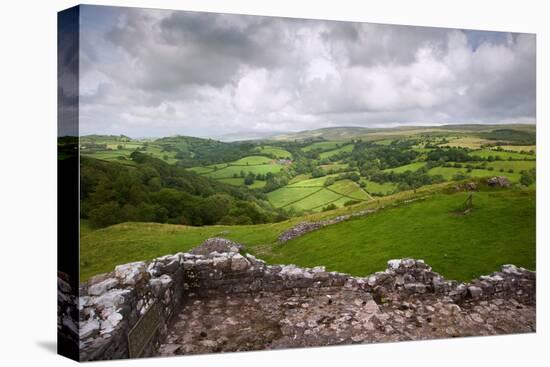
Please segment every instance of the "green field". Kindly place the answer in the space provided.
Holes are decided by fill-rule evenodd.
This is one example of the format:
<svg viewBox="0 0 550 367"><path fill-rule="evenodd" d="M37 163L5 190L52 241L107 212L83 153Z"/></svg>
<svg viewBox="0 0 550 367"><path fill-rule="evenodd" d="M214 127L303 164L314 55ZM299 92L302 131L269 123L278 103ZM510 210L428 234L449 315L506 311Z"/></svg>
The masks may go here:
<svg viewBox="0 0 550 367"><path fill-rule="evenodd" d="M154 157L165 161L171 164L176 162L175 153L170 151L163 151L163 147L147 141L147 145L145 145L145 141L125 142L121 141L117 141L113 138L97 139L93 140L94 143L99 144L105 144L106 146L105 150L95 151L91 151L85 147L90 143L89 138L83 137L81 143L81 154L98 159L110 161L124 162L121 157L131 164L130 155L137 149L146 147L142 152L150 155ZM121 149L118 148L120 145Z"/></svg>
<svg viewBox="0 0 550 367"><path fill-rule="evenodd" d="M328 189L338 193L351 199L358 200L369 200L372 198L354 182L350 180L341 180L328 187Z"/></svg>
<svg viewBox="0 0 550 367"><path fill-rule="evenodd" d="M338 175L328 175L321 177L308 179L299 181L292 184L288 185L288 187L322 187L327 178L331 177L335 177Z"/></svg>
<svg viewBox="0 0 550 367"><path fill-rule="evenodd" d="M342 207L347 201L367 201L372 199L367 193L351 180L340 180L328 187L324 187L324 183L328 176L318 178L310 179L297 182L269 193L268 196L269 201L277 208L293 208L298 211L321 210L329 204L333 204L338 207Z"/></svg>
<svg viewBox="0 0 550 367"><path fill-rule="evenodd" d="M294 187L288 186L276 190L271 192L267 195L270 202L277 208L283 207L300 200L308 196L313 194L321 189L320 187Z"/></svg>
<svg viewBox="0 0 550 367"><path fill-rule="evenodd" d="M268 164L272 162L272 159L264 156L247 156L236 161L229 163L232 165L236 166L240 166L259 165Z"/></svg>
<svg viewBox="0 0 550 367"><path fill-rule="evenodd" d="M400 207L384 210L368 217L356 219L307 234L274 249L272 255L266 258L273 263L295 263L302 266L326 265L329 270L341 271L357 275L365 275L384 269L388 259L408 257L423 259L437 271L451 279L467 280L499 269L502 264L511 263L531 269L535 269L535 197L533 191L506 192L479 192L474 194L474 209L469 215L457 215L452 213L467 197L467 192L450 195L437 195L427 200Z"/></svg>
<svg viewBox="0 0 550 367"><path fill-rule="evenodd" d="M298 211L319 210L323 207L341 198L343 196L330 190L323 188L314 193L292 204L291 206Z"/></svg>
<svg viewBox="0 0 550 367"><path fill-rule="evenodd" d="M338 171L339 170L344 170L348 168L349 166L348 164L344 163L334 163L332 164L320 165L319 168L326 172L332 170Z"/></svg>
<svg viewBox="0 0 550 367"><path fill-rule="evenodd" d="M224 179L219 179L219 181L230 184L236 186L244 186L244 178L222 178ZM247 186L252 189L257 189L265 187L266 183L265 181L257 180L255 180L253 184Z"/></svg>
<svg viewBox="0 0 550 367"><path fill-rule="evenodd" d="M427 153L433 150L432 148L417 147L413 147L412 150L417 152L420 153Z"/></svg>
<svg viewBox="0 0 550 367"><path fill-rule="evenodd" d="M472 156L477 156L483 158L488 158L489 156L498 157L502 158L502 159L506 160L510 158L520 160L527 159L531 160L535 160L535 156L531 155L524 154L512 152L499 151L488 149L481 150L476 150L468 154Z"/></svg>
<svg viewBox="0 0 550 367"><path fill-rule="evenodd" d="M357 275L366 275L386 268L387 259L407 257L422 258L446 277L461 280L468 280L481 274L486 274L499 269L502 264L511 263L535 270L535 190L476 192L473 199L474 209L469 215L457 215L453 213L465 200L467 193L459 193L450 195L436 194L425 200L401 206L388 208L366 217L355 219L316 231L291 241L282 246L276 244L276 236L305 218L297 218L286 222L256 225L191 227L178 225L147 223L126 223L91 231L84 220L81 225L81 282L93 275L112 270L117 264L147 259L191 249L206 239L215 236L221 236L246 244L247 251L273 263L294 263L301 266L325 265L330 270L346 272Z"/></svg>
<svg viewBox="0 0 550 367"><path fill-rule="evenodd" d="M292 184L302 181L307 180L311 178L311 175L309 174L300 174L294 177L289 181L289 185Z"/></svg>
<svg viewBox="0 0 550 367"><path fill-rule="evenodd" d="M284 165L276 164L273 159L263 156L251 155L229 163L224 163L211 165L204 167L200 166L189 168L189 170L214 179L237 186L241 186L244 185L244 178L241 177L241 171L246 175L250 172L256 175L258 174L277 173L284 169ZM256 180L253 184L248 187L253 188L261 188L265 186L265 181L260 181Z"/></svg>
<svg viewBox="0 0 550 367"><path fill-rule="evenodd" d="M391 182L382 183L378 183L373 181L366 180L364 178L360 180L366 184L365 190L369 193L374 193L378 194L385 195L392 193L397 187L397 185Z"/></svg>
<svg viewBox="0 0 550 367"><path fill-rule="evenodd" d="M504 176L509 178L513 182L519 182L521 175L521 171L527 171L536 167L536 161L507 161L495 161L486 163L487 168L492 167L494 170L472 168L471 172L467 172L467 165L470 164L473 166L479 165L473 162L469 163L462 163L463 168L447 167L442 167L442 166L433 168L428 171L430 175L442 175L445 180L452 180L457 173L461 173L469 177L481 177ZM510 169L514 172L509 172Z"/></svg>
<svg viewBox="0 0 550 367"><path fill-rule="evenodd" d="M503 176L507 177L510 181L514 182L518 182L520 178L520 174L518 172L510 173L506 171L502 172L495 170L492 171L484 169L473 169L468 173L466 168L442 167L436 167L429 170L428 173L432 175L441 175L446 181L451 181L456 174L461 173L469 177L484 177Z"/></svg>
<svg viewBox="0 0 550 367"><path fill-rule="evenodd" d="M234 174L239 175L242 170L246 175L249 171L255 174L265 174L269 172L274 173L281 171L283 168L283 166L275 164L262 164L258 165L254 165L244 166L240 165L236 166L231 165L224 168L213 171L208 172L203 175L216 179L229 178L234 178Z"/></svg>
<svg viewBox="0 0 550 367"><path fill-rule="evenodd" d="M208 173L213 171L213 167L203 167L197 166L199 167L195 167L189 168L189 170L195 172L199 174L203 174Z"/></svg>
<svg viewBox="0 0 550 367"><path fill-rule="evenodd" d="M215 164L206 166L205 168L207 168L211 170L220 169L222 169L230 166L232 164L230 163L218 163L220 164ZM192 170L193 170L197 168L204 168L202 167L193 167L189 169Z"/></svg>
<svg viewBox="0 0 550 367"><path fill-rule="evenodd" d="M381 145L386 146L391 144L394 140L392 139L383 139L374 141L377 145Z"/></svg>
<svg viewBox="0 0 550 367"><path fill-rule="evenodd" d="M427 164L424 162L416 162L394 168L390 168L383 171L387 172L391 172L392 171L396 173L402 173L408 171L415 171L425 166Z"/></svg>
<svg viewBox="0 0 550 367"><path fill-rule="evenodd" d="M258 152L262 154L269 154L274 156L278 158L291 158L292 154L289 152L281 148L270 146L266 146L258 148Z"/></svg>
<svg viewBox="0 0 550 367"><path fill-rule="evenodd" d="M93 153L83 153L83 155L92 157L97 159L113 161L119 161L121 157L129 160L129 157L133 150L124 149L118 150L114 149L116 150L108 150L100 151Z"/></svg>
<svg viewBox="0 0 550 367"><path fill-rule="evenodd" d="M536 167L536 161L494 161L487 164L488 167L492 167L496 170L504 169L505 170L513 169L517 173L523 170L528 170L532 169Z"/></svg>
<svg viewBox="0 0 550 367"><path fill-rule="evenodd" d="M319 154L320 159L330 158L331 157L342 152L351 152L353 149L355 147L351 144L349 144L336 149L324 152Z"/></svg>
<svg viewBox="0 0 550 367"><path fill-rule="evenodd" d="M522 151L527 152L531 152L535 153L536 151L536 145L503 145L505 146L501 146L501 148L507 151L522 152Z"/></svg>
<svg viewBox="0 0 550 367"><path fill-rule="evenodd" d="M302 151L306 152L314 150L319 151L327 151L336 149L344 144L345 144L345 142L339 141L322 141L324 142L319 142L313 143L301 149Z"/></svg>
<svg viewBox="0 0 550 367"><path fill-rule="evenodd" d="M85 281L92 276L104 272L112 271L116 265L135 261L146 260L160 256L189 250L208 238L217 236L221 236L248 244L257 244L274 242L279 234L284 230L285 224L278 223L274 224L239 226L216 226L194 227L178 225L151 223L124 223L101 229L90 231L81 236L80 252L81 266L80 273L81 281Z"/></svg>

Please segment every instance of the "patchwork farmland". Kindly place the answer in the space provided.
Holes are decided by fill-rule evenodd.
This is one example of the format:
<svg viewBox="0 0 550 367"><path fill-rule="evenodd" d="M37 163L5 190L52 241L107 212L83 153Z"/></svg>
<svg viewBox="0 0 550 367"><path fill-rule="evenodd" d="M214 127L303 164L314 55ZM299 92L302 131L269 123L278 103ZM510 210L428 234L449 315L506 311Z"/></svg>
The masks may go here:
<svg viewBox="0 0 550 367"><path fill-rule="evenodd" d="M369 133L359 129L315 132L267 140L225 143L207 139L181 137L141 140L118 136L91 136L83 138L80 146L83 189L82 253L86 255L81 266L83 279L111 269L116 264L150 258L168 253L187 250L207 238L219 235L246 244L248 251L273 263L294 263L304 266L325 265L330 269L359 275L379 270L389 257L415 256L427 259L440 271L456 280L490 272L501 262L514 262L534 269L534 225L536 178L536 148L533 128L530 141L525 137L529 127L522 127L516 138L513 129L507 126L500 128L450 129L438 128L394 129ZM347 221L291 240L283 246L278 245L278 235L298 224L348 215L366 210L375 210L376 214ZM478 188L473 193L473 210L467 215L453 215L469 196L460 189L465 185ZM487 185L488 179L496 176L507 185L496 189ZM337 239L344 237L346 241L336 247ZM115 189L125 195L110 195ZM124 187L133 187L133 192L123 191ZM478 250L483 246L484 251L481 257ZM474 233L475 241L467 240ZM125 200L114 205L113 200Z"/></svg>

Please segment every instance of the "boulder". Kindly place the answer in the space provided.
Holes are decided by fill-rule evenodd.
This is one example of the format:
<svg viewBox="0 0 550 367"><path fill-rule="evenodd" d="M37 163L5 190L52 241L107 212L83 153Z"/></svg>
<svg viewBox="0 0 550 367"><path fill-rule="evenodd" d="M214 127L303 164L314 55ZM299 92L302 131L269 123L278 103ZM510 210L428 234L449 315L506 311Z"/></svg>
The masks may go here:
<svg viewBox="0 0 550 367"><path fill-rule="evenodd" d="M179 259L172 259L171 261L165 264L160 265L159 268L163 273L175 273L178 269L180 265Z"/></svg>
<svg viewBox="0 0 550 367"><path fill-rule="evenodd" d="M395 270L399 268L401 264L401 259L392 259L387 262L387 269L390 270Z"/></svg>
<svg viewBox="0 0 550 367"><path fill-rule="evenodd" d="M510 186L510 182L507 177L501 176L494 176L496 177L492 177L487 180L487 184L492 187L508 187Z"/></svg>
<svg viewBox="0 0 550 367"><path fill-rule="evenodd" d="M88 289L88 294L92 296L97 296L101 295L107 291L111 289L116 287L119 283L117 279L111 278L109 278L105 280L95 284L92 284Z"/></svg>
<svg viewBox="0 0 550 367"><path fill-rule="evenodd" d="M468 292L473 299L477 299L481 297L483 292L481 288L476 286L469 286L468 288Z"/></svg>
<svg viewBox="0 0 550 367"><path fill-rule="evenodd" d="M151 279L149 280L149 284L154 295L158 297L159 297L161 293L171 285L173 281L171 277L166 274L164 274L160 276L161 277Z"/></svg>
<svg viewBox="0 0 550 367"><path fill-rule="evenodd" d="M227 270L230 267L231 263L231 258L227 256L217 256L213 258L213 266L217 269L223 270Z"/></svg>
<svg viewBox="0 0 550 367"><path fill-rule="evenodd" d="M136 262L120 265L115 267L115 275L120 281L124 285L134 285L143 280L146 274L146 262Z"/></svg>
<svg viewBox="0 0 550 367"><path fill-rule="evenodd" d="M411 294L419 293L420 294L426 293L427 289L426 285L425 285L421 283L408 283L404 285L405 290L409 292Z"/></svg>
<svg viewBox="0 0 550 367"><path fill-rule="evenodd" d="M109 291L94 299L94 304L101 308L117 308L122 305L123 305L125 301L125 297L128 297L132 291L125 289L113 289Z"/></svg>
<svg viewBox="0 0 550 367"><path fill-rule="evenodd" d="M246 258L239 254L235 254L231 259L231 270L234 271L243 271L247 269L250 265L250 262Z"/></svg>
<svg viewBox="0 0 550 367"><path fill-rule="evenodd" d="M80 323L79 334L79 338L82 340L94 335L98 333L100 328L100 324L98 320L93 319L88 321Z"/></svg>
<svg viewBox="0 0 550 367"><path fill-rule="evenodd" d="M244 246L228 239L215 237L205 240L202 244L195 248L190 251L191 254L196 255L200 255L207 256L214 252L221 253L238 253L244 250Z"/></svg>

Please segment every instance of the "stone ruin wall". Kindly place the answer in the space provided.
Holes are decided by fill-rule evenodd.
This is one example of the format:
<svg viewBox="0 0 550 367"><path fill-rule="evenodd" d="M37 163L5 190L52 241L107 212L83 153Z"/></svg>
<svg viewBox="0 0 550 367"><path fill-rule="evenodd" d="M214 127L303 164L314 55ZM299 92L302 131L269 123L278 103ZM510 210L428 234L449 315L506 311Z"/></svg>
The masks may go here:
<svg viewBox="0 0 550 367"><path fill-rule="evenodd" d="M95 277L80 287L79 312L80 360L94 360L128 358L128 333L154 302L161 306L159 327L141 356L154 356L166 336L171 317L178 313L182 299L188 294L194 293L205 297L229 294L250 293L265 291L309 294L328 287L369 292L375 300L383 299L386 295L398 293L408 295L431 293L452 298L456 302L469 299L484 299L512 297L526 304L535 304L535 273L512 265L504 265L501 271L476 279L469 283L446 280L421 260L407 259L389 260L387 270L364 277L353 277L346 274L326 271L324 267L302 268L292 265L269 265L249 254L241 255L239 245L223 239L210 239L210 244L227 246L225 252L195 251L164 256L149 262L137 262L117 266L113 272Z"/></svg>
<svg viewBox="0 0 550 367"><path fill-rule="evenodd" d="M57 304L57 335L58 351L65 351L66 355L74 359L78 359L77 350L79 335L78 321L79 319L79 313L77 305L78 297L78 291L75 287L71 286L71 280L68 274L60 271L57 272L57 287L58 291Z"/></svg>

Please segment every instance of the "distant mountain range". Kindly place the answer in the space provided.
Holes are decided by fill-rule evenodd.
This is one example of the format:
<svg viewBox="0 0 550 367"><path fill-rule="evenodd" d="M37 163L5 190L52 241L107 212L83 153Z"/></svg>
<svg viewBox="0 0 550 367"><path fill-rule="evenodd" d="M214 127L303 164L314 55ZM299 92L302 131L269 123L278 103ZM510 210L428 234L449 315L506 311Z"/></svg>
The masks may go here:
<svg viewBox="0 0 550 367"><path fill-rule="evenodd" d="M388 128L370 128L353 126L345 127L330 127L296 132L280 133L263 133L253 132L233 133L212 137L211 139L227 142L242 141L257 141L268 140L283 141L306 140L338 140L363 139L381 138L387 136L388 138L400 136L408 134L434 134L447 132L451 131L459 133L476 132L476 133L487 132L500 129L509 129L522 131L532 133L536 132L536 124L447 124L449 125L429 126L404 126ZM108 135L88 135L84 137L94 138L109 137ZM117 138L130 140L130 138L120 134ZM209 139L207 138L196 138L199 139ZM178 137L183 137L186 135L182 135Z"/></svg>
<svg viewBox="0 0 550 367"><path fill-rule="evenodd" d="M294 140L316 139L333 140L347 140L355 138L365 138L369 136L386 136L391 137L406 134L429 133L447 132L451 131L458 132L487 132L499 129L510 129L535 133L537 125L531 124L453 124L451 125L429 126L404 126L389 128L342 127L333 127L302 131L294 133L282 134L272 136L268 139L285 141Z"/></svg>

